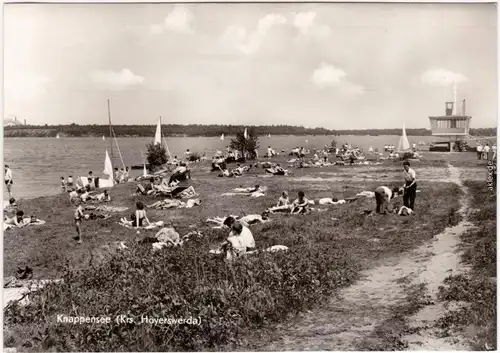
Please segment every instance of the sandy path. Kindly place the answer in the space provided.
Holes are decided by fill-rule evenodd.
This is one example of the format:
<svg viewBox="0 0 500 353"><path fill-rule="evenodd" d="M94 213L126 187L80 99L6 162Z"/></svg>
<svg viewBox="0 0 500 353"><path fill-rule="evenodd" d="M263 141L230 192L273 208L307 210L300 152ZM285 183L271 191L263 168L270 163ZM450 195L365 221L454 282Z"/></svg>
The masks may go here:
<svg viewBox="0 0 500 353"><path fill-rule="evenodd" d="M427 283L428 295L435 299L438 287L448 275L460 271L459 258L456 248L459 242L459 235L471 226L466 220L468 205L467 191L459 179L460 174L457 168L448 166L448 181L457 183L463 191L460 212L464 220L456 226L447 228L443 232L435 236L435 240L399 257L387 259L383 265L365 272L361 280L340 292L338 297L332 299L321 308L302 315L289 326L282 325L277 331L283 338L259 349L264 351L289 350L297 351L324 350L355 350L360 347L361 342L371 334L375 327L391 317L391 309L407 300L408 282L400 279L407 278L412 279L410 284ZM432 330L423 330L418 334L404 338L411 350L466 350L467 346L457 341L452 342L448 339L438 339ZM423 328L427 326L431 321L436 320L443 314L443 307L439 303L424 307L418 314L410 318L410 326Z"/></svg>

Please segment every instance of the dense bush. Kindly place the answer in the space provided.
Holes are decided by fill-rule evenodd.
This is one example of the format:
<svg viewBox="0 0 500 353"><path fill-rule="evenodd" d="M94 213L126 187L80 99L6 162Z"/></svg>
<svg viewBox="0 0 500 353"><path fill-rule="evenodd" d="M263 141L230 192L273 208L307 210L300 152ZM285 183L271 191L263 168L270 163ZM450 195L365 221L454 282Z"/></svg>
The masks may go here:
<svg viewBox="0 0 500 353"><path fill-rule="evenodd" d="M159 144L149 143L147 146L147 162L150 166L151 169L154 170L160 166L165 164L168 161L167 154L166 150L163 144Z"/></svg>
<svg viewBox="0 0 500 353"><path fill-rule="evenodd" d="M199 161L200 160L202 156L197 152L194 152L189 156L188 161L193 162Z"/></svg>
<svg viewBox="0 0 500 353"><path fill-rule="evenodd" d="M238 151L244 156L248 155L250 159L256 159L256 150L259 148L258 137L255 133L254 129L250 128L252 129L248 129L248 136L246 139L243 132L238 132L234 138L230 142L230 148Z"/></svg>
<svg viewBox="0 0 500 353"><path fill-rule="evenodd" d="M35 350L55 349L61 351L81 350L94 351L184 351L218 349L238 344L243 334L270 323L284 320L289 316L309 308L337 288L350 284L355 278L355 266L346 262L347 256L333 244L297 247L294 251L270 254L261 253L231 264L207 254L207 241L196 240L180 249L170 249L153 254L149 248L140 247L119 255L105 266L79 273L69 272L65 275L63 284L50 286L36 294L29 307L13 305L6 310L5 323L8 327L24 325L32 328L28 345ZM122 314L135 319L134 324L74 325L55 323L55 316L62 313L73 316L93 316L97 315L115 317ZM140 324L141 315L158 318L201 318L201 325L162 325ZM12 345L21 343L10 338Z"/></svg>

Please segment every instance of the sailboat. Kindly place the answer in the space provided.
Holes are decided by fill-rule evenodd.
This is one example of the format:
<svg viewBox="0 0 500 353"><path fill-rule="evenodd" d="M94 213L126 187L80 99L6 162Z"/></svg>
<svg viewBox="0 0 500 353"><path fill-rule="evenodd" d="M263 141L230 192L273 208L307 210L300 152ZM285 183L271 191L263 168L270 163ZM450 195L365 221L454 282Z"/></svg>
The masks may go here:
<svg viewBox="0 0 500 353"><path fill-rule="evenodd" d="M60 138L59 132L56 136L57 139L61 139Z"/></svg>
<svg viewBox="0 0 500 353"><path fill-rule="evenodd" d="M106 188L115 186L114 185L113 168L111 160L108 153L108 151L106 148L106 153L105 157L104 168L103 174L107 175L109 179L100 179L99 182L99 187Z"/></svg>
<svg viewBox="0 0 500 353"><path fill-rule="evenodd" d="M271 138L271 134L270 135L269 133L268 138Z"/></svg>
<svg viewBox="0 0 500 353"><path fill-rule="evenodd" d="M223 133L220 138L221 141L224 141L224 133Z"/></svg>
<svg viewBox="0 0 500 353"><path fill-rule="evenodd" d="M165 139L162 134L161 129L162 122L161 121L161 116L160 116L158 121L154 139L154 144L162 144L162 141L165 147L170 160L172 160L172 157L167 143Z"/></svg>
<svg viewBox="0 0 500 353"><path fill-rule="evenodd" d="M104 141L105 141L105 137L104 134L102 138L103 140Z"/></svg>
<svg viewBox="0 0 500 353"><path fill-rule="evenodd" d="M398 143L396 151L399 153L400 152L405 152L410 151L411 147L406 134L405 126L403 125L402 135L401 136Z"/></svg>
<svg viewBox="0 0 500 353"><path fill-rule="evenodd" d="M245 128L244 133L244 138L247 139L248 139L248 135L247 128Z"/></svg>

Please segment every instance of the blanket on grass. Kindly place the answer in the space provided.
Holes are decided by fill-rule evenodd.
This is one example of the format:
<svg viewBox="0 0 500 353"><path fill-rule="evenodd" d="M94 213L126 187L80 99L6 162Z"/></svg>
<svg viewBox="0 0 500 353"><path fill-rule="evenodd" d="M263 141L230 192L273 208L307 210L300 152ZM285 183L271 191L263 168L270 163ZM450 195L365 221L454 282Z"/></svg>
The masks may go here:
<svg viewBox="0 0 500 353"><path fill-rule="evenodd" d="M156 229L163 226L164 224L164 222L163 221L151 222L151 224L147 226L137 227L136 228L133 224L133 221L130 221L125 218L123 218L118 222L117 223L124 227L134 229L138 229L151 230Z"/></svg>
<svg viewBox="0 0 500 353"><path fill-rule="evenodd" d="M164 199L166 200L159 201L153 204L149 205L146 206L149 208L153 208L162 210L166 209L175 208L191 208L202 203L200 199L190 199L186 202L180 201L182 200Z"/></svg>

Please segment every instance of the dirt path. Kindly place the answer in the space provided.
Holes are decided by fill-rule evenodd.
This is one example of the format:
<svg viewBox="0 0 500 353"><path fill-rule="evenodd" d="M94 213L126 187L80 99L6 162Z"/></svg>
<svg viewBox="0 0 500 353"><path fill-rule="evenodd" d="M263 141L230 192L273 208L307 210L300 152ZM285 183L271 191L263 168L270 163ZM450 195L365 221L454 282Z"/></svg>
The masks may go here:
<svg viewBox="0 0 500 353"><path fill-rule="evenodd" d="M447 228L443 232L435 236L435 240L399 257L387 259L383 265L365 272L361 280L355 284L341 291L339 295L321 308L302 315L290 325L278 328L281 339L259 349L265 351L310 350L357 350L378 325L391 318L391 309L406 302L408 297L407 288L412 284L426 283L429 297L435 300L438 289L447 276L462 270L456 248L459 242L459 235L472 225L467 222L468 202L467 189L461 184L459 169L449 166L449 181L458 184L463 192L460 211L463 221L456 226ZM402 339L408 342L408 348L414 350L466 350L467 346L459 341L452 342L447 339L441 339L430 329L425 329L435 320L442 316L444 309L440 303L426 306L409 320L411 327L420 328L419 333ZM406 279L410 279L410 284Z"/></svg>

